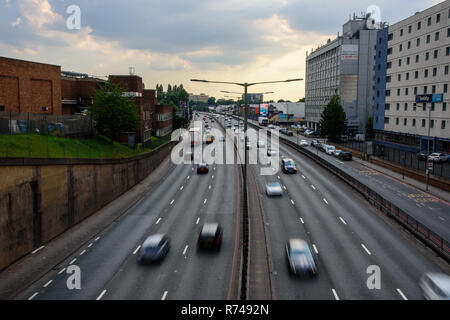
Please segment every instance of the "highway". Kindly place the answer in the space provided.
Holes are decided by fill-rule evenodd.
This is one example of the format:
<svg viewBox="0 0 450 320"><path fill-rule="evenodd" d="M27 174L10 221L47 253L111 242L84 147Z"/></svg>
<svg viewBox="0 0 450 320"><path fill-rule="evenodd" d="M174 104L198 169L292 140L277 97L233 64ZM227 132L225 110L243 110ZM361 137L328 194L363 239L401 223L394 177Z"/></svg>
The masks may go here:
<svg viewBox="0 0 450 320"><path fill-rule="evenodd" d="M61 270L52 272L29 288L17 298L38 300L57 299L65 300L74 299L213 299L223 300L228 298L232 272L235 241L238 180L236 165L211 165L209 174L196 174L196 165L183 164L174 166L172 171L149 196L143 199L104 233L61 265ZM138 248L149 234L166 233L171 240L171 249L163 261L159 264L143 266L137 263ZM220 252L198 252L196 249L197 237L204 222L219 222L223 228L223 242ZM65 272L58 273L69 265L77 265L81 268L82 290L68 290L66 283L68 276Z"/></svg>
<svg viewBox="0 0 450 320"><path fill-rule="evenodd" d="M210 164L210 173L203 175L197 175L195 164L173 165L170 173L147 195L112 225L50 272L19 295L16 299L51 300L95 299L208 300L229 300L233 281L240 272L233 267L239 253L237 239L240 223L238 218L240 186L238 175L239 166L232 164ZM292 158L298 167L298 174L285 174L280 171L268 176L260 175L261 164L251 164L249 172L257 183L248 192L259 197L266 235L268 251L269 274L265 275L270 280L273 298L291 300L318 299L394 299L423 299L418 283L425 272L449 272L448 265L379 212L344 182L305 156L285 145L279 144L280 155ZM319 273L310 280L289 275L285 249L286 241L291 238L301 238L309 242ZM143 266L137 263L137 255L141 244L149 234L166 233L172 242L170 252L161 263ZM219 222L224 229L222 249L218 252L200 252L196 250L197 237L204 222ZM64 271L71 264L81 268L82 290L69 290L66 283L68 276ZM267 197L264 186L270 181L279 181L284 189L282 197ZM380 270L380 289L370 289L367 284L370 275L367 270L374 267ZM249 215L257 215L256 208L249 208ZM213 128L222 128L215 122ZM226 140L229 148L233 142Z"/></svg>

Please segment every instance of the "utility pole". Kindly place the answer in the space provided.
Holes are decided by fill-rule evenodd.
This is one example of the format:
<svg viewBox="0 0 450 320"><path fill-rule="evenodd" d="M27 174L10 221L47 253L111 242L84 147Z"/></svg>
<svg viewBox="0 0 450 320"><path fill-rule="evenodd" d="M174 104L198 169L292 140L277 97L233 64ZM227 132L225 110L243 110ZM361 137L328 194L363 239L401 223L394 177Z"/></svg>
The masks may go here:
<svg viewBox="0 0 450 320"><path fill-rule="evenodd" d="M429 179L429 161L430 163L429 155L431 154L430 149L430 138L431 120L431 103L429 107L428 124L428 134L427 147L428 151L427 153L426 170L426 191L428 191Z"/></svg>

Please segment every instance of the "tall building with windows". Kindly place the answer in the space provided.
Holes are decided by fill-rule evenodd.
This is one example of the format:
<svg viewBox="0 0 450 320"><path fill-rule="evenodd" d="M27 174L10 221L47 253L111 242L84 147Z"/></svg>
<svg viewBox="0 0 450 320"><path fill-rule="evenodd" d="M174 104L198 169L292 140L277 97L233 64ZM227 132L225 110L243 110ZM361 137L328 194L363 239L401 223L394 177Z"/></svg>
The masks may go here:
<svg viewBox="0 0 450 320"><path fill-rule="evenodd" d="M389 26L386 38L380 30L378 34L377 52L385 53L385 63L386 71L381 67L384 63L382 58L377 60L375 80L381 79L379 86L375 85L376 93L374 100L374 127L376 131L375 150L381 153L386 147L412 152L427 150L450 153L450 94L449 90L450 78L449 68L450 64L450 0L447 0L396 23ZM381 96L385 95L385 104L376 99L377 93Z"/></svg>
<svg viewBox="0 0 450 320"><path fill-rule="evenodd" d="M306 82L305 115L307 125L318 130L321 114L336 91L340 97L342 105L347 116L347 123L350 135L364 132L366 120L372 114L373 94L374 59L375 54L376 36L380 26L373 26L366 17L359 18L355 16L342 26L342 35L333 40L328 40L327 44L320 47L308 55L306 59Z"/></svg>

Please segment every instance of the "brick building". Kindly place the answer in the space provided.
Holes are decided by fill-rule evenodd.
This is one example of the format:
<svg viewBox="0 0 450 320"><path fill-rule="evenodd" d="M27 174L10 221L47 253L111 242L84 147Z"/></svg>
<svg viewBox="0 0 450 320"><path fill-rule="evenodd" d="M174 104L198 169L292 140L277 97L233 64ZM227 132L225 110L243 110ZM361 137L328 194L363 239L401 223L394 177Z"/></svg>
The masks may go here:
<svg viewBox="0 0 450 320"><path fill-rule="evenodd" d="M158 137L162 137L166 136L172 132L173 124L173 107L169 105L163 105L157 104L155 110L155 115L153 123L154 131L154 135Z"/></svg>
<svg viewBox="0 0 450 320"><path fill-rule="evenodd" d="M62 115L61 98L61 67L59 66L0 57L0 111L23 113L47 114Z"/></svg>
<svg viewBox="0 0 450 320"><path fill-rule="evenodd" d="M61 74L61 85L62 107L62 114L73 114L88 109L92 106L95 93L95 91L101 87L105 82L104 80L90 77L86 74L82 74L63 71Z"/></svg>

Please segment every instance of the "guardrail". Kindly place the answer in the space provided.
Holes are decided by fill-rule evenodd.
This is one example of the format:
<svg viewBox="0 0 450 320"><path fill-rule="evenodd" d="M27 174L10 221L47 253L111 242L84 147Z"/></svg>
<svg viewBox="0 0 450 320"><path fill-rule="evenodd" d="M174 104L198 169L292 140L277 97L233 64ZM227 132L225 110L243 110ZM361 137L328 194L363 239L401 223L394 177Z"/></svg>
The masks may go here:
<svg viewBox="0 0 450 320"><path fill-rule="evenodd" d="M366 185L334 165L307 149L301 147L294 142L286 139L280 136L279 140L308 157L337 176L343 180L360 193L374 206L381 211L394 218L397 222L431 248L448 262L450 262L450 243L440 236L402 210L400 208ZM248 124L253 127L260 129L260 127L250 122ZM268 135L272 134L269 130Z"/></svg>

